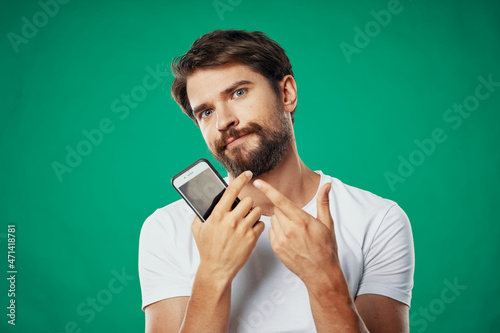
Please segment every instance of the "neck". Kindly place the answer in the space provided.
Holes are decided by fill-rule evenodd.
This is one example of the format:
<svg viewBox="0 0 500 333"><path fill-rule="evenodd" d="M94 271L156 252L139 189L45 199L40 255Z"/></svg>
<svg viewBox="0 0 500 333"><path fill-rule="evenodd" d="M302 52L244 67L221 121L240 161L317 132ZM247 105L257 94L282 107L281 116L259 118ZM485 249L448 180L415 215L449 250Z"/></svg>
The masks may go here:
<svg viewBox="0 0 500 333"><path fill-rule="evenodd" d="M310 169L303 163L298 155L297 149L294 140L291 140L290 145L283 159L276 168L270 172L252 179L243 189L238 197L241 199L248 196L253 198L255 206L261 207L263 216L272 216L274 209L274 205L258 189L253 186L253 182L257 179L261 179L267 182L299 207L303 207L313 199L318 189L320 181L320 176ZM231 175L229 175L230 183L235 178Z"/></svg>

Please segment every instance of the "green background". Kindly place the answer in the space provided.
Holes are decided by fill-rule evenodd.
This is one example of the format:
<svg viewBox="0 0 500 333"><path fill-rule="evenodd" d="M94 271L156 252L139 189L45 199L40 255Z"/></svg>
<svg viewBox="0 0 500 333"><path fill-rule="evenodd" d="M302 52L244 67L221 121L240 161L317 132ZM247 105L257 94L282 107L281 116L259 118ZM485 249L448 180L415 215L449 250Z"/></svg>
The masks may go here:
<svg viewBox="0 0 500 333"><path fill-rule="evenodd" d="M36 1L4 1L0 14L1 40L1 190L0 266L7 276L7 225L16 224L16 327L7 324L8 284L4 277L1 288L0 332L137 332L145 329L137 267L139 233L143 222L154 210L180 198L169 183L172 176L196 159L210 156L198 129L180 110L168 93L173 78L170 73L126 114L113 111L123 94L139 93L148 68L168 68L172 57L186 52L195 38L218 27L264 31L283 46L291 60L298 84L299 100L295 129L301 158L311 169L319 169L345 182L397 201L409 216L414 233L416 266L411 312L413 332L494 332L500 324L498 257L500 253L498 209L500 156L498 146L500 87L496 88L455 130L443 117L448 109L475 93L479 75L500 82L500 3L496 1L458 1L402 0L397 14L379 31L368 22L375 20L370 11L387 10L388 1L281 1L219 0L227 6L219 14L212 1L69 1L43 23L42 6ZM67 148L85 147L83 131L98 128L102 119L109 119L113 126L83 159L58 179L52 163L66 164ZM415 140L427 140L435 128L442 128L447 139L426 156L419 153ZM367 23L372 30L369 43L347 58L340 48L342 42L355 46L356 27L364 31ZM397 175L401 157L408 160L411 156L420 164L391 188L385 176L388 171ZM34 17L40 28L16 48L9 39L10 33L21 36L26 20L33 23ZM467 287L454 295L447 292L447 282ZM99 312L87 304L89 299L100 297ZM113 280L118 271L129 277L124 281Z"/></svg>

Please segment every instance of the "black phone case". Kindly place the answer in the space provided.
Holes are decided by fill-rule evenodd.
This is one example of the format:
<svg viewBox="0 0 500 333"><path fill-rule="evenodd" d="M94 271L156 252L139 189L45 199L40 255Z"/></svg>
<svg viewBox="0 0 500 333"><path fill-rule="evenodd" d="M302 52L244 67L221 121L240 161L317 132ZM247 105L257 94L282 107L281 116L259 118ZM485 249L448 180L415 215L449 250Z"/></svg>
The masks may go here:
<svg viewBox="0 0 500 333"><path fill-rule="evenodd" d="M171 180L172 185L184 200L196 214L200 218L203 223L206 219L202 216L200 216L196 210L191 204L174 185L174 180L186 172L197 164L204 162L210 167L213 172L220 180L223 184L226 189L228 185L223 178L208 160L204 158L201 158L190 165L175 175ZM213 203L207 212L207 218L211 213L213 209L220 199L225 191L225 189L222 193L215 197ZM239 198L236 199L232 206L233 210L239 202Z"/></svg>

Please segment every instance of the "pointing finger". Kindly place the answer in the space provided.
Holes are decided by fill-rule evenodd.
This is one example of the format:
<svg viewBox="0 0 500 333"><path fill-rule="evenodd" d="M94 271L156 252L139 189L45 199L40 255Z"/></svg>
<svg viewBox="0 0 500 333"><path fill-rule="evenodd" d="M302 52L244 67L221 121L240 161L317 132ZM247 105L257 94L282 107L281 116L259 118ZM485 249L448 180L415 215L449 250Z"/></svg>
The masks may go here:
<svg viewBox="0 0 500 333"><path fill-rule="evenodd" d="M261 180L257 180L252 184L257 188L263 193L264 193L269 200L289 219L299 216L303 215L305 212L301 209L297 207L294 203L265 181Z"/></svg>

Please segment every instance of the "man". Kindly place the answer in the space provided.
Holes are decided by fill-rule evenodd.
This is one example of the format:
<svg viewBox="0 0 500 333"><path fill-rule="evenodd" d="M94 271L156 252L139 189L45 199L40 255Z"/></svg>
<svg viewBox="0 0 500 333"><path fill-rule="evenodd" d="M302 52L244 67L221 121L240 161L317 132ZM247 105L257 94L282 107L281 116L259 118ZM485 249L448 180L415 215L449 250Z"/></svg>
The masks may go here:
<svg viewBox="0 0 500 333"><path fill-rule="evenodd" d="M171 93L182 109L198 125L211 152L228 172L229 187L206 222L202 223L181 199L158 210L147 219L141 232L139 260L139 267L147 332L407 332L409 308L413 283L414 255L410 224L404 212L393 202L344 184L337 179L308 169L299 157L293 132L294 114L297 103L297 89L289 59L282 48L263 33L232 30L217 30L199 38L185 55L173 61L172 67L175 76ZM230 207L237 196L242 200L233 211Z"/></svg>

